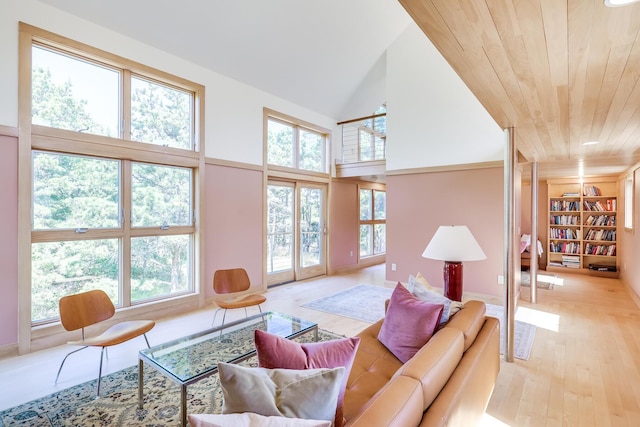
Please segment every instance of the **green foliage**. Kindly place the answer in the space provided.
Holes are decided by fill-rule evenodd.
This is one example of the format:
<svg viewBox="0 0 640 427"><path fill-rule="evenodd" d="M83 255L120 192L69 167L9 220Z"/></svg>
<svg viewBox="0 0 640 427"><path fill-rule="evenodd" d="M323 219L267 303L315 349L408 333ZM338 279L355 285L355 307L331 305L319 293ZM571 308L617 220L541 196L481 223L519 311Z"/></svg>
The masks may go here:
<svg viewBox="0 0 640 427"><path fill-rule="evenodd" d="M132 226L160 230L160 226L190 225L192 220L192 171L187 168L131 163L131 196L127 196L122 186L122 161L82 156L33 151L33 229L49 231L54 238L56 230L85 228L121 230L121 198L131 197L132 211ZM122 247L131 244L131 301L138 301L189 290L191 235L170 235L133 238L129 241L118 238L59 241L32 244L32 320L37 321L58 317L58 300L63 296L97 288L105 290L117 306L121 291ZM131 135L142 141L182 148L191 149L191 111L189 94L145 82L141 87L133 89ZM48 69L36 68L33 72L33 122L53 127L78 131L88 129L93 133L101 133L86 109L87 101L74 97L72 83L55 84Z"/></svg>

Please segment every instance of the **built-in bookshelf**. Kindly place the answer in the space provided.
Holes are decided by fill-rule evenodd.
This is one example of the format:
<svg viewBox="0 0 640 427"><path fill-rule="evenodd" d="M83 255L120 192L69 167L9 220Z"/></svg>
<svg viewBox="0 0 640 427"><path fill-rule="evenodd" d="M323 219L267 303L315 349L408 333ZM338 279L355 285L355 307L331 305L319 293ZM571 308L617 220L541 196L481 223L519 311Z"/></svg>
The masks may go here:
<svg viewBox="0 0 640 427"><path fill-rule="evenodd" d="M581 183L570 180L548 180L548 219L547 270L555 270L574 269L578 272L600 269L617 270L617 210L618 206L617 181L613 176Z"/></svg>

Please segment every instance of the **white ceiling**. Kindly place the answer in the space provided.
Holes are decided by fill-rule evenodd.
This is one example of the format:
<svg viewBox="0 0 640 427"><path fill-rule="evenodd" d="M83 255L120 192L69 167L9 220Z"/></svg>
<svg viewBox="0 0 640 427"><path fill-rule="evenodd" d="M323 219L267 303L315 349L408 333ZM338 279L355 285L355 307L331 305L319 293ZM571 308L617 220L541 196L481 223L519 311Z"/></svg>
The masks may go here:
<svg viewBox="0 0 640 427"><path fill-rule="evenodd" d="M411 22L411 18L396 0L264 0L260 1L216 0L120 0L98 1L76 0L40 0L45 3L252 86L327 116L340 120L353 118L343 116L345 107L357 88L389 46Z"/></svg>

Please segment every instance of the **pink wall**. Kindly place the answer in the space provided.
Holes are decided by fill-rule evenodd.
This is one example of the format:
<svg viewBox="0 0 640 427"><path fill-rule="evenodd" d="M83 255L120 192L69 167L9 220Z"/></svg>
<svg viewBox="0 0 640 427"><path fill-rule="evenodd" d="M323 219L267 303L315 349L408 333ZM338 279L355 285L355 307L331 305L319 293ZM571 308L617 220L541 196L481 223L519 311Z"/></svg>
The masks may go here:
<svg viewBox="0 0 640 427"><path fill-rule="evenodd" d="M17 343L18 337L18 290L17 269L18 265L17 252L18 238L17 233L18 225L17 220L18 160L18 151L17 138L0 136L0 194L4 208L0 210L0 336L0 346Z"/></svg>
<svg viewBox="0 0 640 427"><path fill-rule="evenodd" d="M467 225L487 256L487 260L464 263L464 291L500 296L503 292L502 286L497 284L497 276L503 273L503 168L498 168L403 175L387 176L387 248L386 279L393 281L406 281L409 274L422 273L433 286L443 288L442 270L444 262L422 258L421 254L440 225ZM396 271L390 270L393 263L398 267Z"/></svg>
<svg viewBox="0 0 640 427"><path fill-rule="evenodd" d="M343 268L357 265L358 260L359 242L358 228L359 220L358 184L353 183L343 183L335 181L331 185L329 205L330 210L329 215L330 220L329 227L329 267L333 271Z"/></svg>
<svg viewBox="0 0 640 427"><path fill-rule="evenodd" d="M239 267L245 268L249 275L253 288L263 288L262 274L263 256L263 220L262 213L263 207L262 172L214 165L206 165L206 190L205 201L206 205L205 230L205 287L207 296L213 296L212 281L215 270Z"/></svg>
<svg viewBox="0 0 640 427"><path fill-rule="evenodd" d="M538 239L542 244L544 252L540 258L540 264L546 266L548 242L547 236L548 232L547 228L548 224L548 189L546 181L540 181L538 185ZM521 234L531 234L531 187L530 183L523 183L521 190Z"/></svg>

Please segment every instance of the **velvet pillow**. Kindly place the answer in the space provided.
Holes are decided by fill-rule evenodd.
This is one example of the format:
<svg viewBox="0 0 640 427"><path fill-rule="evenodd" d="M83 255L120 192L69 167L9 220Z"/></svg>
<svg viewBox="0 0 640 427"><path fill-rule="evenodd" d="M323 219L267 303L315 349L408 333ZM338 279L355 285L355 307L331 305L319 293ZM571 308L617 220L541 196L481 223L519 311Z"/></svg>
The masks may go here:
<svg viewBox="0 0 640 427"><path fill-rule="evenodd" d="M330 368L345 367L344 375L339 394L334 423L334 427L341 427L343 423L343 400L347 382L360 341L359 337L346 338L314 343L298 343L261 330L255 330L255 344L257 352L259 366L266 368L302 369L319 368Z"/></svg>
<svg viewBox="0 0 640 427"><path fill-rule="evenodd" d="M398 282L391 296L388 310L378 335L378 340L394 354L402 363L406 363L429 340L438 324L444 308L443 304L434 304L422 301L410 293L408 289Z"/></svg>
<svg viewBox="0 0 640 427"><path fill-rule="evenodd" d="M281 369L251 368L222 362L217 365L223 397L222 414L253 412L265 416L272 416L333 421L335 414L340 388L344 373L344 367L332 369L309 369L303 370Z"/></svg>
<svg viewBox="0 0 640 427"><path fill-rule="evenodd" d="M243 413L239 414L198 414L188 415L188 419L190 427L331 427L331 421L317 420L307 420L296 418L291 418L271 416L265 416L253 413Z"/></svg>

